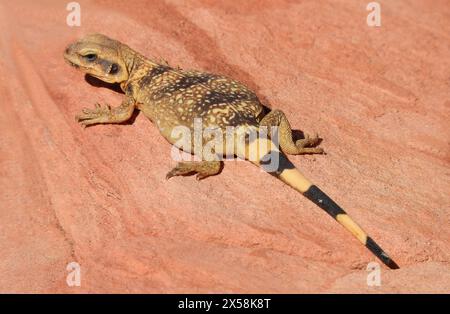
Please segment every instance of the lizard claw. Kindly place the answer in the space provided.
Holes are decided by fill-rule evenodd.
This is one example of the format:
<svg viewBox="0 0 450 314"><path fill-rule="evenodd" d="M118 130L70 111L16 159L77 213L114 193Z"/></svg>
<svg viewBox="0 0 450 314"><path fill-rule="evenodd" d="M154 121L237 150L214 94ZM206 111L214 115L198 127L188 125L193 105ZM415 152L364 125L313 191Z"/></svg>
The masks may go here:
<svg viewBox="0 0 450 314"><path fill-rule="evenodd" d="M167 173L165 178L167 179L165 180L168 180L176 175L173 173L173 169L172 171L170 171Z"/></svg>
<svg viewBox="0 0 450 314"><path fill-rule="evenodd" d="M176 166L170 171L166 174L166 180L168 180L173 177L178 176L184 175L191 171L189 171L183 170L180 166Z"/></svg>
<svg viewBox="0 0 450 314"><path fill-rule="evenodd" d="M196 180L199 181L200 181L209 176L210 175L199 173L197 173L196 176Z"/></svg>
<svg viewBox="0 0 450 314"><path fill-rule="evenodd" d="M91 124L100 123L104 121L111 113L111 109L110 105L106 104L106 105L102 107L99 103L96 103L94 109L90 109L86 108L82 109L82 113L76 116L75 118L77 122L78 122L84 127Z"/></svg>
<svg viewBox="0 0 450 314"><path fill-rule="evenodd" d="M185 176L191 174L197 173L197 180L203 179L200 173L198 173L196 169L194 164L187 162L178 162L176 166L170 171L166 174L166 180L170 179L171 177L178 176Z"/></svg>

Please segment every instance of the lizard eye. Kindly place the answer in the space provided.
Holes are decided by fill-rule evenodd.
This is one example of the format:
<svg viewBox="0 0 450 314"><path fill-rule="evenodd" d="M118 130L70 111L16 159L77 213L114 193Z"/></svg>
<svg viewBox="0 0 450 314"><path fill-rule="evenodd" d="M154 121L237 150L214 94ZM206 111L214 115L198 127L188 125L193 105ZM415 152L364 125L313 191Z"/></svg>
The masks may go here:
<svg viewBox="0 0 450 314"><path fill-rule="evenodd" d="M97 55L95 54L90 53L92 54L88 54L84 56L83 56L87 61L91 62L96 60L97 59Z"/></svg>

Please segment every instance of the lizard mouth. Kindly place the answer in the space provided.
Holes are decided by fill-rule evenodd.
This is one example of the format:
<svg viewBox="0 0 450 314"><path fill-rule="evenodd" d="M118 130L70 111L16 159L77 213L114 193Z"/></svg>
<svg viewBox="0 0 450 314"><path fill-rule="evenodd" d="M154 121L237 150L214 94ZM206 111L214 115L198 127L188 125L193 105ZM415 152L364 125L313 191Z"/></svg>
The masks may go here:
<svg viewBox="0 0 450 314"><path fill-rule="evenodd" d="M83 71L87 73L90 72L88 67L83 66L79 64L73 62L67 58L66 57L66 61L68 64L76 69L85 70ZM89 73L91 75L96 77L100 77L92 73Z"/></svg>
<svg viewBox="0 0 450 314"><path fill-rule="evenodd" d="M73 67L78 69L78 68L82 67L80 65L75 63L71 61L67 55L64 55L64 58L67 63Z"/></svg>
<svg viewBox="0 0 450 314"><path fill-rule="evenodd" d="M103 73L99 73L95 68L88 67L74 62L75 61L72 61L70 56L65 55L64 58L67 64L78 70L80 70L85 73L102 81L107 81L106 79L108 75L105 76ZM108 74L113 74L117 73L119 69L117 64L112 64L108 70Z"/></svg>
<svg viewBox="0 0 450 314"><path fill-rule="evenodd" d="M80 65L77 64L70 61L68 61L69 64L75 68L78 68L76 69L80 68Z"/></svg>

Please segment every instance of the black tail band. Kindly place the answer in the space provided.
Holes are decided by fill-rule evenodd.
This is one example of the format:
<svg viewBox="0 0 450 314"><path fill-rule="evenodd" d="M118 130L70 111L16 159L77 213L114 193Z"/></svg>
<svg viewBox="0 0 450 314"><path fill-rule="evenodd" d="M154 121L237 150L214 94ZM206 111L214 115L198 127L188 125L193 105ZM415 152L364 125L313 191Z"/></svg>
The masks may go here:
<svg viewBox="0 0 450 314"><path fill-rule="evenodd" d="M336 220L337 214L346 214L344 210L338 205L327 195L316 186L312 185L307 191L302 194L318 206L324 210Z"/></svg>
<svg viewBox="0 0 450 314"><path fill-rule="evenodd" d="M399 269L399 267L381 248L371 237L367 237L366 246L372 253L376 256L386 265L390 268L393 269Z"/></svg>
<svg viewBox="0 0 450 314"><path fill-rule="evenodd" d="M308 190L303 193L305 197L306 197L318 206L327 212L332 217L337 220L337 215L347 215L345 211L338 205L328 196L316 186L312 185ZM370 236L366 236L365 246L378 258L387 266L392 269L398 269L399 267L375 242Z"/></svg>

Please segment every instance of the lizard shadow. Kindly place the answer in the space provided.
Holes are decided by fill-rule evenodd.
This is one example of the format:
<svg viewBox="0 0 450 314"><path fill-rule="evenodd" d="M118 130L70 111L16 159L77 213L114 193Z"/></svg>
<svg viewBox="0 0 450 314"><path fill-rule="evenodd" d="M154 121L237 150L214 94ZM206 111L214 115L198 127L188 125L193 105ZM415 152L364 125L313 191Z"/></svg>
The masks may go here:
<svg viewBox="0 0 450 314"><path fill-rule="evenodd" d="M102 88L107 88L115 92L119 93L124 94L124 93L121 88L119 83L108 83L101 80L86 73L84 78L86 82L92 86Z"/></svg>

